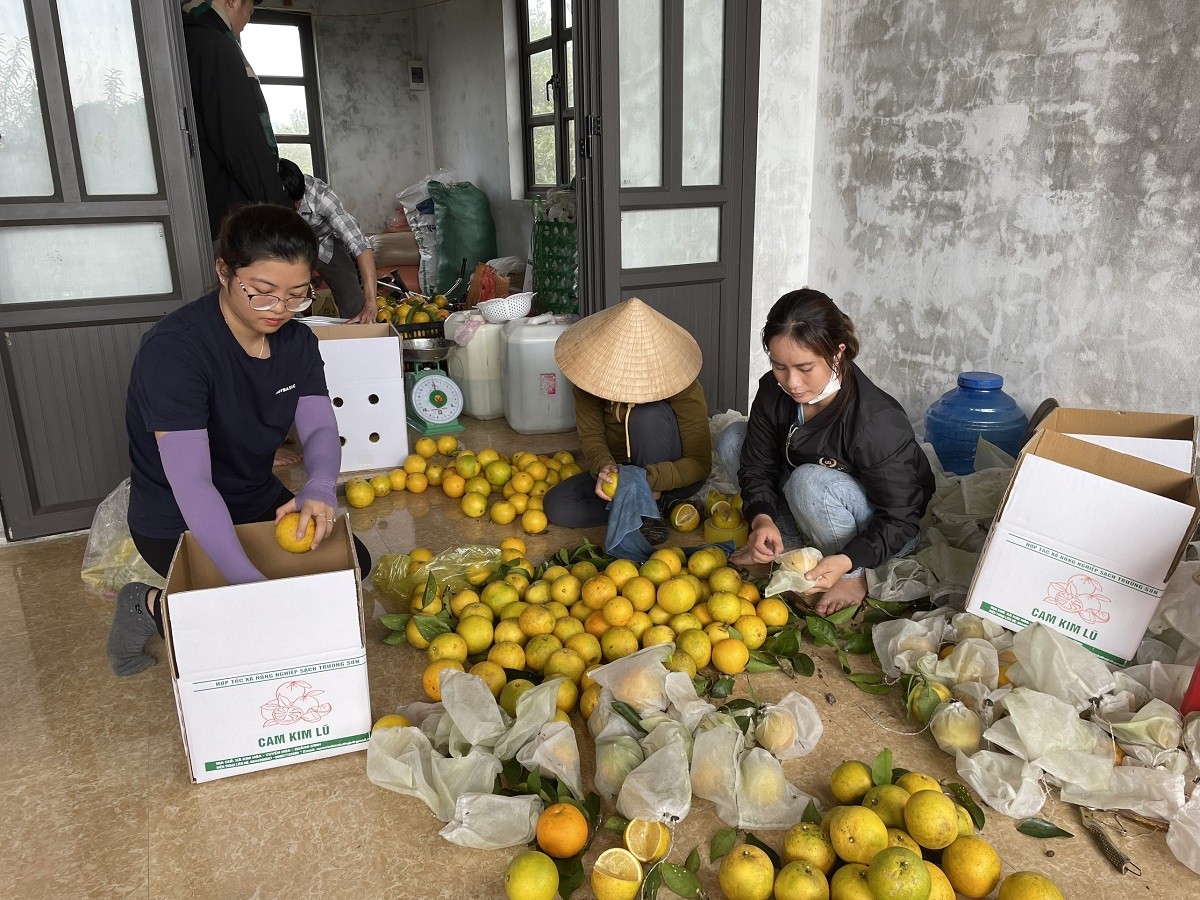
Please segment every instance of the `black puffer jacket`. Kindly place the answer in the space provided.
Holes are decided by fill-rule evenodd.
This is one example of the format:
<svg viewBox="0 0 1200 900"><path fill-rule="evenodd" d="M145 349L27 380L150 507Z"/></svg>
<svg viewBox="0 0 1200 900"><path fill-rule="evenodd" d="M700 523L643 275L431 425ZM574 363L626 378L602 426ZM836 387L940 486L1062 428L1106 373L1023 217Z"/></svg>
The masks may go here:
<svg viewBox="0 0 1200 900"><path fill-rule="evenodd" d="M935 483L931 467L900 404L874 384L852 363L832 404L805 423L798 423L797 403L782 390L771 371L762 376L751 410L738 478L749 520L762 513L775 519L783 502L779 490L780 476L803 464L814 463L845 472L860 482L876 513L869 526L842 549L856 567L875 568L896 555L919 533L919 523L934 492Z"/></svg>

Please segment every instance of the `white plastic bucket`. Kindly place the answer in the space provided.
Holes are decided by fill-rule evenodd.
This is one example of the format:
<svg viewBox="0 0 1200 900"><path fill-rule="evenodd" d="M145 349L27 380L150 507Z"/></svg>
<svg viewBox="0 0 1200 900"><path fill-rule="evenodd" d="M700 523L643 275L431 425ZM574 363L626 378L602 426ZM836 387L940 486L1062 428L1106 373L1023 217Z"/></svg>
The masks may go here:
<svg viewBox="0 0 1200 900"><path fill-rule="evenodd" d="M504 415L502 366L504 335L504 326L481 321L468 344L452 348L447 359L449 374L463 392L465 414L478 419L495 419ZM445 320L446 337L452 339L457 330L474 313L454 313Z"/></svg>
<svg viewBox="0 0 1200 900"><path fill-rule="evenodd" d="M510 427L520 433L528 434L569 432L575 429L575 417L572 387L558 367L554 357L554 348L557 338L569 327L569 323L557 321L554 316L546 315L532 318L521 318L503 325L503 400L504 414Z"/></svg>

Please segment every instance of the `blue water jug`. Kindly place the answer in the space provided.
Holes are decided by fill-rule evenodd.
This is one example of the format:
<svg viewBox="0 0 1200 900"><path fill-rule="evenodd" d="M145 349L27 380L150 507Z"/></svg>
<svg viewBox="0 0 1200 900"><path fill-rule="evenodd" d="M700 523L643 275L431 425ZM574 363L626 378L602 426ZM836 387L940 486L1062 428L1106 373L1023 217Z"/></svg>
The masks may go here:
<svg viewBox="0 0 1200 900"><path fill-rule="evenodd" d="M958 387L944 394L929 407L925 418L926 438L934 448L945 471L960 475L974 473L974 462L978 437L982 437L1014 457L1020 452L1028 424L1027 418L1013 399L1002 390L1004 378L997 374L985 372L963 372L957 378Z"/></svg>

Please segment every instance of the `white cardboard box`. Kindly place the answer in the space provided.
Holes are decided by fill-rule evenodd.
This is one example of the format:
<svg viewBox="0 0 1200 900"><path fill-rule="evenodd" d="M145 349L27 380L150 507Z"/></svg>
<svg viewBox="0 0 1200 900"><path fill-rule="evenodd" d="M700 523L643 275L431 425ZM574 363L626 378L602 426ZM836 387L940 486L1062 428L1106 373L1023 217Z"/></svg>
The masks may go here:
<svg viewBox="0 0 1200 900"><path fill-rule="evenodd" d="M342 442L341 473L397 468L409 454L401 339L390 324L362 325L313 326L325 367L325 375Z"/></svg>
<svg viewBox="0 0 1200 900"><path fill-rule="evenodd" d="M1200 506L1195 479L1191 475L1048 430L1042 430L1024 447L984 548L968 596L967 609L1017 631L1037 620L1076 640L1108 662L1124 666L1131 661L1200 516Z"/></svg>
<svg viewBox="0 0 1200 900"><path fill-rule="evenodd" d="M1186 414L1155 413L1073 408L1056 408L1040 423L1039 427L1071 436L1130 455L1189 473L1195 474L1196 440L1196 418Z"/></svg>
<svg viewBox="0 0 1200 900"><path fill-rule="evenodd" d="M251 560L270 581L229 587L189 531L182 537L169 571L163 618L173 685L190 773L194 783L366 749L371 725L361 594L357 560L347 518L343 516L319 548L306 554L290 554L277 547L272 522L238 526L238 535Z"/></svg>

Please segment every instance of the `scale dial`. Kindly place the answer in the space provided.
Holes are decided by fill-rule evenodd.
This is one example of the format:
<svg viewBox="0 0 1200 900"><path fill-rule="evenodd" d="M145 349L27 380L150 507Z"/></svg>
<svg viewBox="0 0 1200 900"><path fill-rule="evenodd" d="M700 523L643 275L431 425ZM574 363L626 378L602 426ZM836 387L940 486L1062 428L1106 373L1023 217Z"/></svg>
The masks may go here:
<svg viewBox="0 0 1200 900"><path fill-rule="evenodd" d="M443 425L454 421L462 412L464 403L461 391L456 383L447 376L439 374L430 374L419 378L412 386L410 399L412 410L423 420L432 425Z"/></svg>

